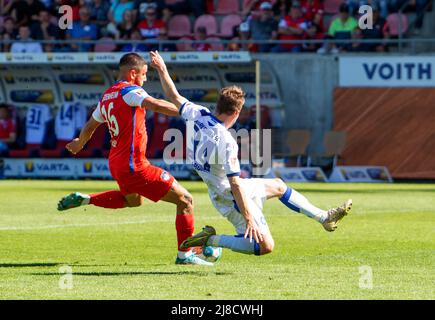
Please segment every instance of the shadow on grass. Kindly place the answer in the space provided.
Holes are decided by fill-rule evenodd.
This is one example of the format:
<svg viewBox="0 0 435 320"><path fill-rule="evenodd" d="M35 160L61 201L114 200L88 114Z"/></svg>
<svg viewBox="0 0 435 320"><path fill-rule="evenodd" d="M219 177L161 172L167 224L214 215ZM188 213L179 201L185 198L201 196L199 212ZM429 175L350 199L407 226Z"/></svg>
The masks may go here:
<svg viewBox="0 0 435 320"><path fill-rule="evenodd" d="M65 265L65 263L51 263L39 262L35 262L33 263L0 263L0 268L11 268L30 267L51 267L56 266Z"/></svg>
<svg viewBox="0 0 435 320"><path fill-rule="evenodd" d="M149 271L147 272L73 272L73 276L124 276L147 275L166 275L164 276L171 275L190 275L202 277L203 276L208 276L211 272L215 275L229 275L233 273L221 272L217 272L195 271L176 271L172 272L168 271L169 272L161 271ZM42 272L40 273L32 273L29 275L53 276L59 276L61 273L47 272Z"/></svg>

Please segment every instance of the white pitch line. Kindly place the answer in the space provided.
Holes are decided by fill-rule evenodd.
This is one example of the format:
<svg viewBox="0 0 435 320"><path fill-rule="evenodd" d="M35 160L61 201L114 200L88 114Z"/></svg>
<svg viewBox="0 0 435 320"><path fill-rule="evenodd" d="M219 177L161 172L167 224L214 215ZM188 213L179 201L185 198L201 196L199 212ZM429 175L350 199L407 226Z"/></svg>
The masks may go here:
<svg viewBox="0 0 435 320"><path fill-rule="evenodd" d="M169 222L174 221L175 217L170 219L151 219L135 221L111 222L102 223L76 224L53 225L31 226L26 226L22 227L12 226L0 227L0 231L19 231L34 230L53 229L70 228L83 227L106 226L127 225L138 224L142 224L156 222ZM194 217L198 220L214 220L223 219L223 217L212 217L202 218Z"/></svg>

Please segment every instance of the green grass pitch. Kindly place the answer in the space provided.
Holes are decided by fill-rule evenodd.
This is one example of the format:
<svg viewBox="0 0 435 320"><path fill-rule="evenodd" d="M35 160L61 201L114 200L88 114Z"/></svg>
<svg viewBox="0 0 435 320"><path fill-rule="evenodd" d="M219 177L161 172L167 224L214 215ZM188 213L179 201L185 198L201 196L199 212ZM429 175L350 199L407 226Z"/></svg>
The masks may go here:
<svg viewBox="0 0 435 320"><path fill-rule="evenodd" d="M56 212L56 204L60 197L72 191L93 192L114 189L117 185L112 181L0 181L0 299L435 299L435 185L423 184L294 184L294 188L306 195L315 205L326 208L340 204L348 197L355 201L352 212L333 234L325 232L320 224L300 214L291 212L276 199L265 202L265 214L276 243L273 254L261 257L242 255L224 249L222 259L213 267L187 266L175 266L176 240L173 205L147 202L140 208L117 210L109 210L88 206L61 213ZM214 225L219 233L233 234L233 227L212 208L203 182L182 182L195 198L196 231L206 224ZM62 279L61 266L71 266L73 289L61 289L59 283ZM370 283L364 280L368 274L361 270L364 265L372 269L372 289L365 286Z"/></svg>

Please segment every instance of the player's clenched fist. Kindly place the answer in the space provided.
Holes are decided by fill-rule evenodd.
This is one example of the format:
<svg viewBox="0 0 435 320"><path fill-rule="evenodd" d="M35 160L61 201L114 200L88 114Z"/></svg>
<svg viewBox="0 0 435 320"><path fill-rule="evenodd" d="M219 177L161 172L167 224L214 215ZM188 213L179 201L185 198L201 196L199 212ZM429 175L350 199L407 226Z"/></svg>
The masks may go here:
<svg viewBox="0 0 435 320"><path fill-rule="evenodd" d="M66 149L70 152L75 155L76 154L82 150L83 146L81 142L78 138L76 138L70 142L66 145Z"/></svg>

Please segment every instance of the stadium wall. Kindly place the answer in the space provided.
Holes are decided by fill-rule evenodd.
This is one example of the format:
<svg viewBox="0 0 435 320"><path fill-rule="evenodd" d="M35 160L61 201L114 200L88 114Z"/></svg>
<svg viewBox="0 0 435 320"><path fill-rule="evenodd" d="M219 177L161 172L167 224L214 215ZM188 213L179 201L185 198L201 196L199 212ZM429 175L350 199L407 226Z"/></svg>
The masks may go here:
<svg viewBox="0 0 435 320"><path fill-rule="evenodd" d="M333 122L333 95L334 89L338 84L338 58L333 56L322 56L315 54L286 54L280 55L258 54L253 56L254 59L259 59L270 66L276 74L278 78L284 104L285 116L283 123L284 128L289 129L308 129L312 131L312 139L308 151L310 153L320 153L322 150L322 143L323 135L325 131L331 130Z"/></svg>

